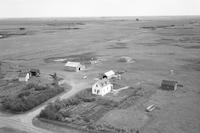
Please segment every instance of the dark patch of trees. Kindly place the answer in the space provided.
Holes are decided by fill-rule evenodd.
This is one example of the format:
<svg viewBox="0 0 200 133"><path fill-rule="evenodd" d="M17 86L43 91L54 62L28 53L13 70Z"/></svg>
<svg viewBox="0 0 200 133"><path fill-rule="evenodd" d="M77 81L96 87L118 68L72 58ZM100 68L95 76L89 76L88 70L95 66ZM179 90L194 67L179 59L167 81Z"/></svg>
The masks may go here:
<svg viewBox="0 0 200 133"><path fill-rule="evenodd" d="M18 94L12 95L5 97L2 101L2 106L4 110L8 110L14 113L24 112L29 110L35 107L58 94L65 90L62 88L58 86L54 86L50 85L42 86L34 84L29 84L23 88Z"/></svg>

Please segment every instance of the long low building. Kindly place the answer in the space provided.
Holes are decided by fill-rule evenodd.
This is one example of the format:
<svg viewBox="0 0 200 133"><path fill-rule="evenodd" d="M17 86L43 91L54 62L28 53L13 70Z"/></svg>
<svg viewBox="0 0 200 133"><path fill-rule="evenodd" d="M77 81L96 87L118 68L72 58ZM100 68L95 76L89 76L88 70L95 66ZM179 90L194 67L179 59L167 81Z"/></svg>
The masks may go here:
<svg viewBox="0 0 200 133"><path fill-rule="evenodd" d="M65 65L65 70L69 71L73 71L77 72L85 69L85 66L83 65L79 62L72 62L68 61Z"/></svg>

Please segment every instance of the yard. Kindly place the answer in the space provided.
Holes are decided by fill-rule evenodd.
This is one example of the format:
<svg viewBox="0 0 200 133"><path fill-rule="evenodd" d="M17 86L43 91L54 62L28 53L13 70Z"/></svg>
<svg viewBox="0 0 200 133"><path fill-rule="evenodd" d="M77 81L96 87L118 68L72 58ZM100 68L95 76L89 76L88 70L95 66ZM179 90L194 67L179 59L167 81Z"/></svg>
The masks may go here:
<svg viewBox="0 0 200 133"><path fill-rule="evenodd" d="M123 90L119 93L117 94L113 94L111 93L103 97L94 95L91 92L91 88L82 91L71 98L70 99L60 100L59 99L53 103L50 103L45 109L41 111L40 115L37 117L56 121L58 121L66 124L69 126L71 126L88 130L92 129L93 130L111 132L120 132L122 129L125 133L126 132L130 131L125 129L112 126L109 124L101 123L101 124L97 122L99 120L106 114L111 111L117 109L126 109L132 105L133 105L135 100L141 96L142 96L142 93L143 89L141 88L134 88L130 87L129 89ZM135 131L135 129L130 129L130 130Z"/></svg>

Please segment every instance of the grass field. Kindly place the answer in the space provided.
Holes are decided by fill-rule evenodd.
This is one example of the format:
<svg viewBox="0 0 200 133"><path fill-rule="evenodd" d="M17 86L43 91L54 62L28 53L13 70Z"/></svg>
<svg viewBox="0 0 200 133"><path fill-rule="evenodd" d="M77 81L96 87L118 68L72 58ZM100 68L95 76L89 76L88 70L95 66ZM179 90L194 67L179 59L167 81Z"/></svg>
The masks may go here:
<svg viewBox="0 0 200 133"><path fill-rule="evenodd" d="M0 38L0 61L12 63L16 65L33 66L39 68L42 72L47 73L57 72L65 76L67 80L71 81L76 80L82 82L94 83L94 78L100 73L110 70L121 71L125 71L122 78L127 86L140 87L144 88L144 92L152 92L147 96L142 98L130 106L130 108L114 110L113 113L107 113L99 120L114 126L120 126L128 128L134 127L139 129L142 133L167 133L171 132L182 133L200 133L200 120L199 115L200 111L199 96L200 92L199 88L200 84L199 80L200 76L199 70L200 66L200 48L199 36L200 26L200 19L198 16L190 17L141 17L139 21L135 21L135 18L101 19L86 19L80 20L58 19L56 22L50 19L38 20L39 19L31 20L0 20L0 34L5 31L11 35L4 38ZM77 73L64 71L63 67L65 62L57 62L53 60L62 59L87 62L93 59L102 59L98 63L88 65L87 70ZM162 79L178 80L183 87L174 92L166 91L159 89ZM150 113L145 113L145 108L151 104L156 104L160 108ZM135 61L131 63L119 62L120 57L127 56ZM25 28L24 32L28 33L21 35L14 35L17 30L21 27ZM83 75L87 75L88 79L82 79ZM170 73L172 69L174 73Z"/></svg>

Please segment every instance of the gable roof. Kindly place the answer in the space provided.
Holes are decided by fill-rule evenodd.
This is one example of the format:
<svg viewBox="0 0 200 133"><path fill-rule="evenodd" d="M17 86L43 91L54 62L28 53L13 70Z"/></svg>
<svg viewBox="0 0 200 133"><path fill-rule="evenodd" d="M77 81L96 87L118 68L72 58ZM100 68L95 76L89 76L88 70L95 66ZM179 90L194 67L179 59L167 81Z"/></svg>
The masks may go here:
<svg viewBox="0 0 200 133"><path fill-rule="evenodd" d="M112 84L108 81L110 80L104 79L100 80L99 80L94 84L96 85L97 84L101 87L103 87L109 84Z"/></svg>
<svg viewBox="0 0 200 133"><path fill-rule="evenodd" d="M113 70L111 70L105 73L104 74L108 77L116 74L115 73Z"/></svg>
<svg viewBox="0 0 200 133"><path fill-rule="evenodd" d="M65 65L65 66L76 67L80 66L81 65L80 62L72 62L68 61Z"/></svg>
<svg viewBox="0 0 200 133"><path fill-rule="evenodd" d="M19 75L19 77L27 77L25 76L29 73L25 72L20 72Z"/></svg>

